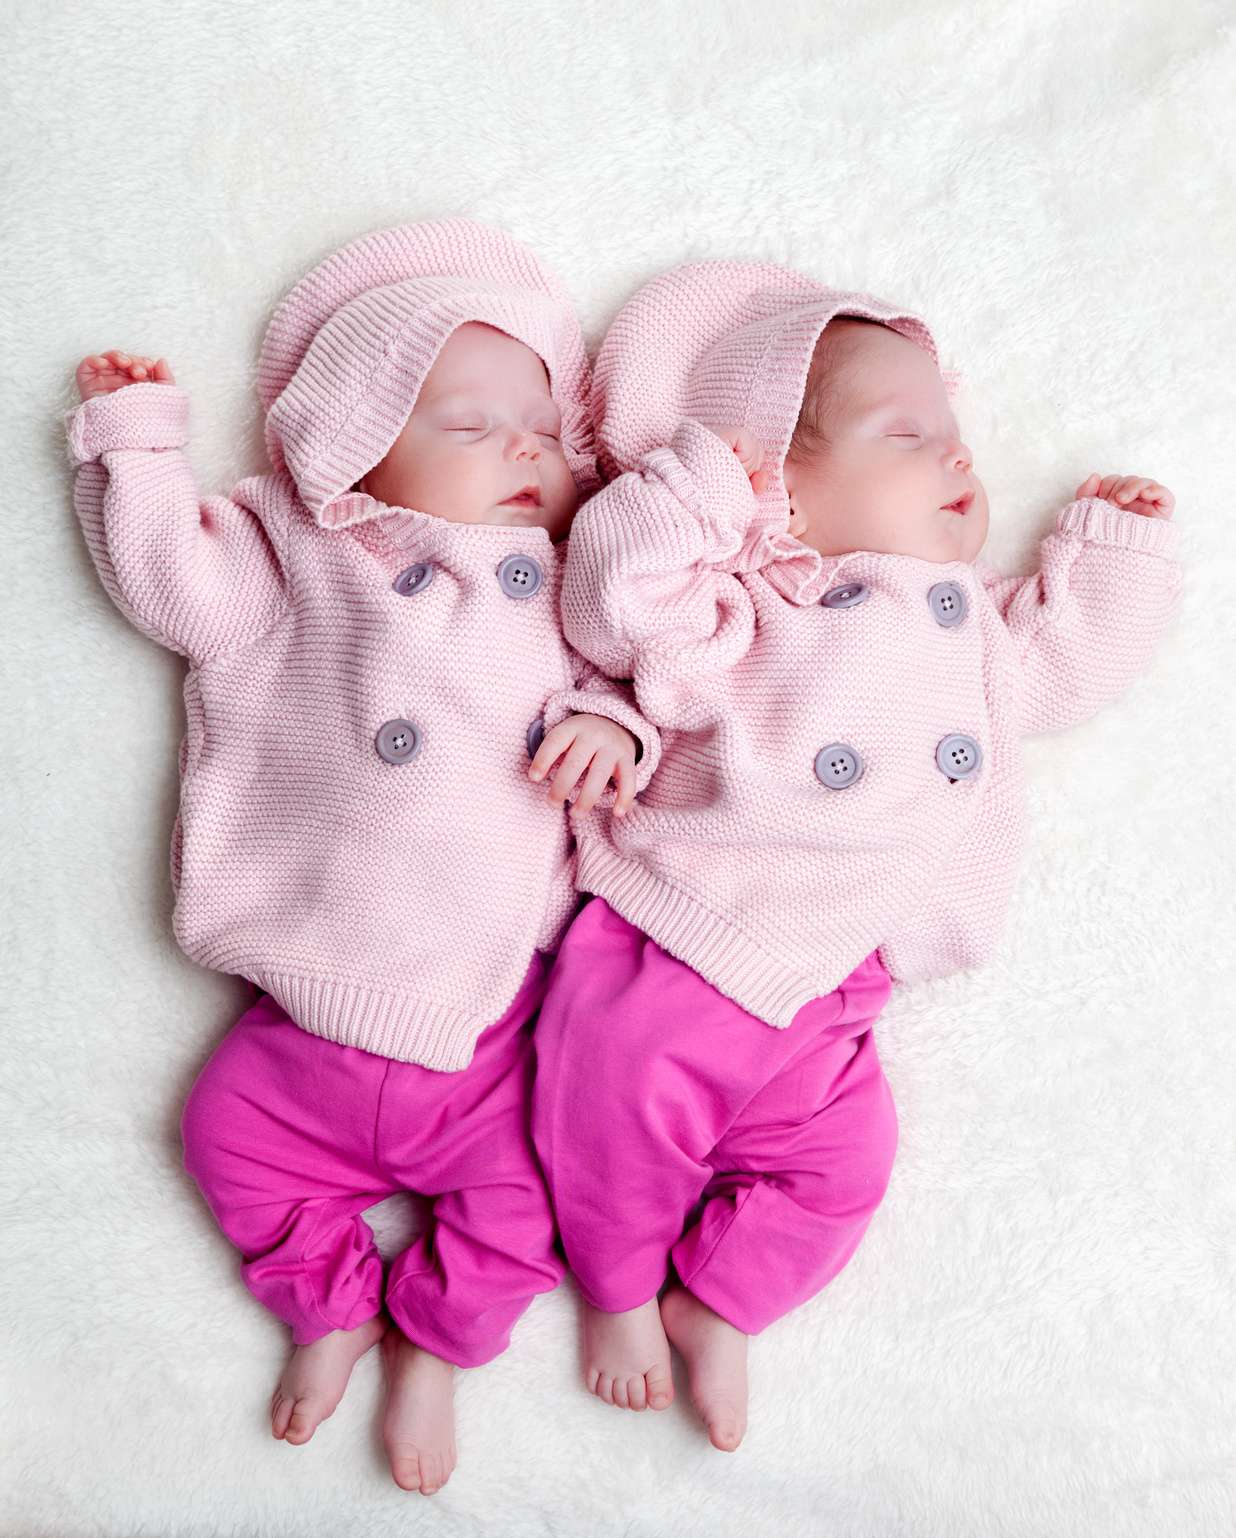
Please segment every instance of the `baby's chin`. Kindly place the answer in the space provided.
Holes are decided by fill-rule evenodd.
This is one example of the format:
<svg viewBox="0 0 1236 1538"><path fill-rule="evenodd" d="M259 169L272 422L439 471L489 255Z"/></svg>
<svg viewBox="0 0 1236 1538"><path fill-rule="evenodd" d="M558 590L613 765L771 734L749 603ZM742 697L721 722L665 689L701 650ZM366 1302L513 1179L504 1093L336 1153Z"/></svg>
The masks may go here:
<svg viewBox="0 0 1236 1538"><path fill-rule="evenodd" d="M978 556L986 537L985 510L976 504L971 510L963 513L942 509L933 510L923 531L922 549L916 552L920 558L940 563L953 562L973 562Z"/></svg>
<svg viewBox="0 0 1236 1538"><path fill-rule="evenodd" d="M452 524L467 525L504 526L523 529L542 528L555 539L561 538L568 531L571 518L570 514L541 507L518 508L499 504L492 506L464 510L458 508L428 507L421 510Z"/></svg>
<svg viewBox="0 0 1236 1538"><path fill-rule="evenodd" d="M963 538L953 534L943 535L937 532L934 536L902 537L870 546L855 546L855 550L874 548L874 553L917 560L934 564L971 563L977 558L978 551L972 538Z"/></svg>
<svg viewBox="0 0 1236 1538"><path fill-rule="evenodd" d="M513 507L500 504L488 510L484 516L473 521L519 528L541 528L554 538L561 538L568 530L571 520L571 514L562 510L551 509L546 507Z"/></svg>

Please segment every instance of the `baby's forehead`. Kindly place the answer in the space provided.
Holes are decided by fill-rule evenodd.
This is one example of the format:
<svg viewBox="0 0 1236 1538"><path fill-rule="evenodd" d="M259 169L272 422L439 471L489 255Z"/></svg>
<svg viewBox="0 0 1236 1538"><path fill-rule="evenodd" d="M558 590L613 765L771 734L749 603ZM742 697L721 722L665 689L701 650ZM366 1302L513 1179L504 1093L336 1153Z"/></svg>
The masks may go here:
<svg viewBox="0 0 1236 1538"><path fill-rule="evenodd" d="M942 375L931 356L914 342L885 330L886 339L856 338L844 357L839 358L832 387L850 409L873 413L881 410L938 408L942 405L951 413Z"/></svg>
<svg viewBox="0 0 1236 1538"><path fill-rule="evenodd" d="M513 400L520 404L548 408L556 411L560 410L550 391L548 379L541 383L535 380L524 382L496 380L492 377L477 376L469 378L453 379L440 385L430 380L418 395L418 404L449 405L479 400Z"/></svg>
<svg viewBox="0 0 1236 1538"><path fill-rule="evenodd" d="M491 401L512 402L522 407L558 411L547 367L538 354L521 343L516 343L517 352L464 349L448 354L445 347L429 371L417 395L417 406L436 406Z"/></svg>

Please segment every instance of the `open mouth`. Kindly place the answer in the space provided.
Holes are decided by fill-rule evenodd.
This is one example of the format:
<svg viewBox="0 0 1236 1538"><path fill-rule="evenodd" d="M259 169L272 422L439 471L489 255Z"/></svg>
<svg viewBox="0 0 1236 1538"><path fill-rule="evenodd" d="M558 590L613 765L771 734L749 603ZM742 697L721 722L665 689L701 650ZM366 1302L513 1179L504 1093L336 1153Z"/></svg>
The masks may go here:
<svg viewBox="0 0 1236 1538"><path fill-rule="evenodd" d="M954 501L944 506L941 510L951 511L961 515L967 513L974 499L974 491L967 491Z"/></svg>
<svg viewBox="0 0 1236 1538"><path fill-rule="evenodd" d="M518 493L506 499L499 505L528 508L539 508L542 504L539 491L534 487L525 487Z"/></svg>

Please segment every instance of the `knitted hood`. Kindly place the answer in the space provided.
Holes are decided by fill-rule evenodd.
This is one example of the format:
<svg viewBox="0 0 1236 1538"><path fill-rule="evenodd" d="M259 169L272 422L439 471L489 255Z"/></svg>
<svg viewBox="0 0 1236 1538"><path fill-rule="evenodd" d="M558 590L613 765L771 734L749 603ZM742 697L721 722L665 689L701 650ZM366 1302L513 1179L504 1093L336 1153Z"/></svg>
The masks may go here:
<svg viewBox="0 0 1236 1538"><path fill-rule="evenodd" d="M669 444L682 418L691 417L707 426L742 425L753 431L764 447L768 484L760 499L760 513L771 522L788 523L789 507L781 472L801 406L813 349L826 324L838 315L855 315L883 322L920 345L939 363L929 328L915 316L869 295L832 289L800 273L771 264L710 261L679 266L655 278L636 293L616 316L600 349L594 377L593 400L601 468L606 480L635 467L646 453Z"/></svg>
<svg viewBox="0 0 1236 1538"><path fill-rule="evenodd" d="M526 247L501 230L459 217L383 230L357 240L331 255L298 283L276 309L261 346L257 387L266 415L266 444L274 468L290 472L306 505L322 527L339 528L375 515L381 509L371 499L349 494L351 486L385 456L405 424L432 363L451 333L465 322L487 322L533 349L547 366L551 392L563 415L562 441L567 463L584 496L596 487L595 459L589 405L589 365L579 324L559 284Z"/></svg>

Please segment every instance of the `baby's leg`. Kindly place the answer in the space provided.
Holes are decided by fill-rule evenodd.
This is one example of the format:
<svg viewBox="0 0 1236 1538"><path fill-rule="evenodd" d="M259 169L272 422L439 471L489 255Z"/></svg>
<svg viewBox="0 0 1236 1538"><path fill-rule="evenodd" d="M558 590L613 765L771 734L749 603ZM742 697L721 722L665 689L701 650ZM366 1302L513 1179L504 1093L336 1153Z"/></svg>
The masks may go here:
<svg viewBox="0 0 1236 1538"><path fill-rule="evenodd" d="M708 1159L714 1144L770 1071L760 1054L782 1054L781 1034L755 1020L595 898L581 912L564 940L536 1030L538 1074L534 1103L534 1132L567 1253L584 1299L584 1370L589 1389L609 1403L631 1408L664 1408L672 1399L669 1348L655 1299L667 1275L669 1253L714 1170Z"/></svg>
<svg viewBox="0 0 1236 1538"><path fill-rule="evenodd" d="M825 1032L786 1065L747 1106L710 1155L716 1171L699 1221L674 1247L673 1258L679 1277L695 1296L747 1334L755 1334L821 1290L850 1260L886 1190L896 1149L897 1125L891 1094L879 1064L872 1032L841 1027Z"/></svg>
<svg viewBox="0 0 1236 1538"><path fill-rule="evenodd" d="M546 966L538 957L509 1011L480 1037L470 1066L446 1075L405 1064L394 1064L384 1092L378 1145L384 1165L405 1184L431 1197L434 1211L424 1233L391 1264L385 1304L396 1325L383 1344L390 1387L384 1431L393 1476L400 1487L430 1495L448 1479L456 1461L452 1395L453 1367L477 1367L506 1350L513 1326L537 1295L554 1289L562 1275L550 1202L531 1142L528 1123L533 1070L532 1021L544 993Z"/></svg>
<svg viewBox="0 0 1236 1538"><path fill-rule="evenodd" d="M731 1451L741 1439L747 1418L746 1339L819 1291L849 1261L886 1189L896 1145L896 1117L870 1031L838 1026L820 1036L790 1062L743 1111L710 1156L718 1169L700 1219L674 1248L674 1262L683 1285L669 1290L661 1304L667 1335L687 1362L693 1399L715 1445Z"/></svg>
<svg viewBox="0 0 1236 1538"><path fill-rule="evenodd" d="M304 1443L338 1404L356 1360L381 1337L382 1265L360 1212L396 1189L372 1164L373 1123L386 1060L320 1039L301 1030L268 998L244 1015L217 1049L192 1089L182 1121L186 1163L226 1235L243 1254L242 1278L258 1300L291 1326L296 1348L271 1399L272 1433L292 1443Z"/></svg>

